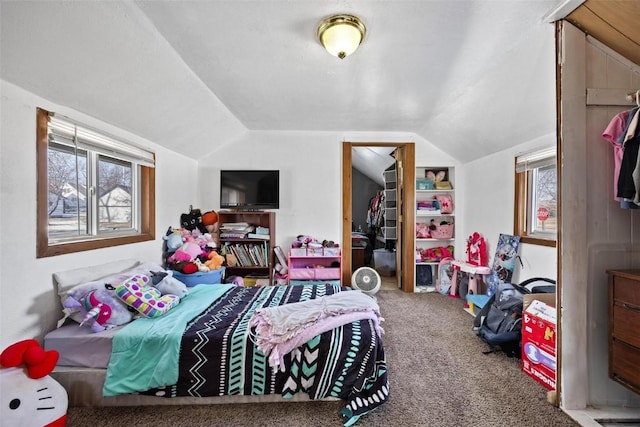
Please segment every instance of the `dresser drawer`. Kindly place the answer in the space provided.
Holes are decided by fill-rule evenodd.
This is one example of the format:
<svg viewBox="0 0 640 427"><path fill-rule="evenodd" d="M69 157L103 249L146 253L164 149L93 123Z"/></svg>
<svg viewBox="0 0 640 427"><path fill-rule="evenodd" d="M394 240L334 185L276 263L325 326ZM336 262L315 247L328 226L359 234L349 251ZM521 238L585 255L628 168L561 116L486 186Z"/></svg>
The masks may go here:
<svg viewBox="0 0 640 427"><path fill-rule="evenodd" d="M611 378L624 384L635 390L636 392L640 392L640 369L637 368L640 366L640 349L634 348L615 340L612 342L610 368L610 376Z"/></svg>
<svg viewBox="0 0 640 427"><path fill-rule="evenodd" d="M638 310L625 308L617 304L615 304L613 308L613 336L616 340L623 341L631 345L640 349L640 311Z"/></svg>
<svg viewBox="0 0 640 427"><path fill-rule="evenodd" d="M631 279L626 277L614 277L614 284L613 295L615 303L623 303L636 308L640 311L640 281Z"/></svg>

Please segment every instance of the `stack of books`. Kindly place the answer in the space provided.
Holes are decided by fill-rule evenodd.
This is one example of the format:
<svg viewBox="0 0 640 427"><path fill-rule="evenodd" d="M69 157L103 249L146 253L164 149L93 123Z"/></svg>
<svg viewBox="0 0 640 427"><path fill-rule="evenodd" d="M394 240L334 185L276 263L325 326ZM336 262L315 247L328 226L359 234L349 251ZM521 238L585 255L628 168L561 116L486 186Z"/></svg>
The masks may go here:
<svg viewBox="0 0 640 427"><path fill-rule="evenodd" d="M241 239L246 238L248 234L253 232L255 229L255 227L245 222L238 222L234 223L225 223L221 225L220 230L220 239Z"/></svg>
<svg viewBox="0 0 640 427"><path fill-rule="evenodd" d="M249 238L256 239L269 240L270 238L270 232L269 228L258 226L256 228L254 233L250 233L246 236Z"/></svg>

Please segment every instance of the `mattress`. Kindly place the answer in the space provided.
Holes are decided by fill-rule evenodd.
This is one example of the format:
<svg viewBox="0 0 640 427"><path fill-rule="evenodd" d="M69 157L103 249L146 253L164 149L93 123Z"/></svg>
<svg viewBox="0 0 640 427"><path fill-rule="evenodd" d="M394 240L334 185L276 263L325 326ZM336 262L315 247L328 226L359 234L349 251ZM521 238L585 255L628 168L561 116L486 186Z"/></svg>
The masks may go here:
<svg viewBox="0 0 640 427"><path fill-rule="evenodd" d="M92 332L90 328L82 326L74 322L65 325L46 334L44 338L44 350L57 350L60 356L57 366L96 368L107 368L111 353L113 335L123 327L121 326L96 333Z"/></svg>

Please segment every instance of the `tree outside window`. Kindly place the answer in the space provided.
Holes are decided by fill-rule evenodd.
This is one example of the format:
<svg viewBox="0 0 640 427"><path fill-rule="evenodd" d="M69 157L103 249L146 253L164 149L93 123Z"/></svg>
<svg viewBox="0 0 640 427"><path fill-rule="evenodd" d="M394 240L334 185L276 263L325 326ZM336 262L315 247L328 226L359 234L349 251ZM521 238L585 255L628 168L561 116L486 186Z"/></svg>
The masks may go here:
<svg viewBox="0 0 640 427"><path fill-rule="evenodd" d="M520 236L522 242L547 246L556 246L558 228L556 151L554 147L517 156L515 172L515 209L514 234Z"/></svg>
<svg viewBox="0 0 640 427"><path fill-rule="evenodd" d="M38 234L37 257L43 257L155 239L155 191L154 154L62 116L39 109L37 113L38 187Z"/></svg>

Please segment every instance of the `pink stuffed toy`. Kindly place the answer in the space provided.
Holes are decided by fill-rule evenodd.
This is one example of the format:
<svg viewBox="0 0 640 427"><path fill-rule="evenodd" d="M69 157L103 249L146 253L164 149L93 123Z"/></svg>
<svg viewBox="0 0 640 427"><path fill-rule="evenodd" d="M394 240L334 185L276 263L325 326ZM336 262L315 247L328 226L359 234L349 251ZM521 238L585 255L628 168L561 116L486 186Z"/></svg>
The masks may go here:
<svg viewBox="0 0 640 427"><path fill-rule="evenodd" d="M168 258L168 262L172 263L175 262L190 262L199 256L202 252L201 247L197 244L193 242L186 242L171 256Z"/></svg>

